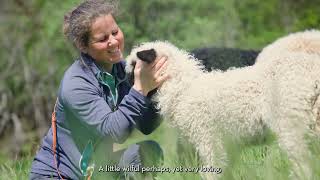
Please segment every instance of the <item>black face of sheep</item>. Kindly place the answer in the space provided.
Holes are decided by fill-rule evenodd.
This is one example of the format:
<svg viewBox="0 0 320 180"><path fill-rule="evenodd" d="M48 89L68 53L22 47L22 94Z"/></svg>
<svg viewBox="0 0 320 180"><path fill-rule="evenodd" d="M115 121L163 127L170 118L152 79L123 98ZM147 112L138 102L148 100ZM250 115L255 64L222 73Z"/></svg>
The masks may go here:
<svg viewBox="0 0 320 180"><path fill-rule="evenodd" d="M145 62L149 63L153 62L156 58L156 51L153 49L149 49L151 50L146 50L137 52L136 54L139 59ZM131 65L134 67L135 67L136 61L133 61Z"/></svg>
<svg viewBox="0 0 320 180"><path fill-rule="evenodd" d="M143 61L144 61L148 63L149 63L153 62L156 58L156 51L153 49L149 49L151 50L146 50L137 52L137 57Z"/></svg>
<svg viewBox="0 0 320 180"><path fill-rule="evenodd" d="M156 51L154 49L150 49L148 50L140 51L136 53L137 57L141 60L145 62L149 63L153 62L156 58ZM133 73L129 74L128 78L130 85L133 85L134 81L134 72L131 72ZM133 66L131 67L135 67L136 61L133 61L131 65Z"/></svg>
<svg viewBox="0 0 320 180"><path fill-rule="evenodd" d="M137 57L141 60L148 63L152 63L156 58L157 54L156 56L156 51L154 49L150 49L148 50L140 51L136 53ZM133 85L134 81L134 72L133 72L128 76L130 85ZM156 93L156 89L154 90L153 90L147 95L150 96L151 96ZM134 68L136 63L136 62L135 61L131 64Z"/></svg>

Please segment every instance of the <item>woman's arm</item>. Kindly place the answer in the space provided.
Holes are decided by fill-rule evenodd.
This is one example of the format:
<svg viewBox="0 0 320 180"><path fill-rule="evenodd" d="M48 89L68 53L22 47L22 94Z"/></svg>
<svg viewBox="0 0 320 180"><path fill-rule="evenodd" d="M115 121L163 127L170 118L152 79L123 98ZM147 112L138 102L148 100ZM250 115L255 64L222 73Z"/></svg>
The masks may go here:
<svg viewBox="0 0 320 180"><path fill-rule="evenodd" d="M143 116L139 122L137 122L137 127L143 134L147 135L153 132L161 123L163 119L162 118L160 114L160 110L158 109L157 108L157 103L152 101L151 102L151 103L148 110ZM158 91L155 89L148 93L147 97L150 99L152 99L153 94L154 94Z"/></svg>
<svg viewBox="0 0 320 180"><path fill-rule="evenodd" d="M61 96L62 102L69 112L70 111L81 122L94 129L103 136L110 136L115 142L120 143L124 142L130 133L135 124L141 124L142 119L148 118L150 104L150 100L132 88L131 88L129 92L122 100L118 106L117 110L113 112L102 96L99 92L98 88L93 85L89 80L81 76L70 77L65 79L61 88Z"/></svg>

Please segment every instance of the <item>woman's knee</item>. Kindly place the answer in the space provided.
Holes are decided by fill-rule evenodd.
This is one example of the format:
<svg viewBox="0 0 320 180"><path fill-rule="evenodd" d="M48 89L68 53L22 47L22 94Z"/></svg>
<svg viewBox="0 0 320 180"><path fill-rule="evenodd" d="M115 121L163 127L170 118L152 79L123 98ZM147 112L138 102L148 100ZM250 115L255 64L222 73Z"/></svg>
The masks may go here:
<svg viewBox="0 0 320 180"><path fill-rule="evenodd" d="M136 144L139 146L139 153L141 157L142 165L143 166L157 166L162 165L164 157L162 148L160 146L157 142L150 140L146 140L148 141L143 141Z"/></svg>

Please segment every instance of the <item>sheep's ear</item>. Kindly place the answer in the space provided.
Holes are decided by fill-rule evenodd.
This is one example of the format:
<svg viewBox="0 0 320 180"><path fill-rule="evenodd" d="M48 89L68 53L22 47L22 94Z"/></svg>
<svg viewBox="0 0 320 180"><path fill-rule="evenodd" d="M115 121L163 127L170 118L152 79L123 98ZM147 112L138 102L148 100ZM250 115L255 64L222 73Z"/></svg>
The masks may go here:
<svg viewBox="0 0 320 180"><path fill-rule="evenodd" d="M150 50L145 50L137 52L137 57L143 61L148 62L146 63L150 63L153 62L156 58L156 51L153 49L148 49Z"/></svg>

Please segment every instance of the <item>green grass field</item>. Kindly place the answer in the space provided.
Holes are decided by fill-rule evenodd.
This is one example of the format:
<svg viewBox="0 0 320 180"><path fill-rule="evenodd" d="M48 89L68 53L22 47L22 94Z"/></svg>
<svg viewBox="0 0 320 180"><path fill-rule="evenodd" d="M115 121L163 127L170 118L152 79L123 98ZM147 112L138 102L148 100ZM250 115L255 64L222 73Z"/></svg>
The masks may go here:
<svg viewBox="0 0 320 180"><path fill-rule="evenodd" d="M283 180L290 179L289 174L290 164L285 153L278 147L276 138L271 133L266 139L261 142L250 144L234 144L230 143L227 145L228 155L230 160L229 165L226 169L222 169L222 172L219 176L224 180L249 180L253 179L262 180L266 179ZM167 172L157 174L157 180L164 180L172 179L183 180L194 180L201 179L199 173L193 172L186 172L187 168L195 168L201 166L201 162L191 146L189 144L184 147L184 151L177 152L177 144L176 144L178 136L177 131L163 123L155 132L148 136L144 136L139 133L133 133L133 137L123 145L120 145L120 148L124 148L128 145L140 141L149 139L157 141L163 149L165 158L164 161L163 168L169 168L172 172L174 168L182 172L169 173ZM2 156L0 156L0 180L15 180L28 179L28 175L33 154L20 160L9 160ZM313 170L313 180L320 179L320 139L311 139L310 148L313 154L313 158L310 163L312 164ZM101 179L109 179L104 174L100 174Z"/></svg>

